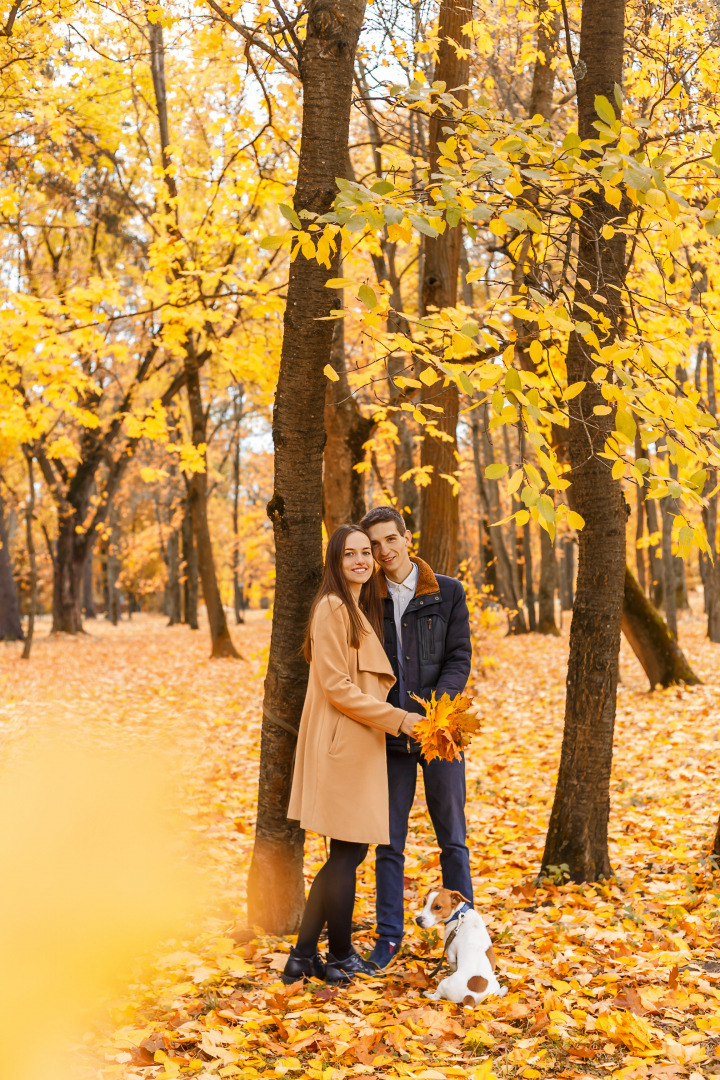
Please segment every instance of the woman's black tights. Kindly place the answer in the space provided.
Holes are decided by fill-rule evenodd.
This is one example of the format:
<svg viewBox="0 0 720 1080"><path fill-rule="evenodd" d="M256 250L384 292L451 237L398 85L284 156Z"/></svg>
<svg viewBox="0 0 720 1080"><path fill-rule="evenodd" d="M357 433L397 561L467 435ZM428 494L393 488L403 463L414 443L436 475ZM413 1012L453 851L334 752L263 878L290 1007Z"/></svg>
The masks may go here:
<svg viewBox="0 0 720 1080"><path fill-rule="evenodd" d="M298 956L312 956L317 952L318 941L323 928L327 924L329 950L336 959L345 960L352 950L351 933L356 887L356 871L367 855L369 845L334 839L330 839L329 857L316 876L310 890L301 925L295 950Z"/></svg>

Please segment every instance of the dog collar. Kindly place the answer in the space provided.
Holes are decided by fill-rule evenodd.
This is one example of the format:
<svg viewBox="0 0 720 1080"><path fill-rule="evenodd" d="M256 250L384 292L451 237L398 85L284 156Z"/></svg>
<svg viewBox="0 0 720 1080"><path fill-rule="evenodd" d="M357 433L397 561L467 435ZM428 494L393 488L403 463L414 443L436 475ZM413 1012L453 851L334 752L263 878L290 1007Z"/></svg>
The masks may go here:
<svg viewBox="0 0 720 1080"><path fill-rule="evenodd" d="M472 909L472 904L466 901L459 910L454 913L449 919L445 921L445 925L447 926L454 922L458 920L460 915L461 915Z"/></svg>

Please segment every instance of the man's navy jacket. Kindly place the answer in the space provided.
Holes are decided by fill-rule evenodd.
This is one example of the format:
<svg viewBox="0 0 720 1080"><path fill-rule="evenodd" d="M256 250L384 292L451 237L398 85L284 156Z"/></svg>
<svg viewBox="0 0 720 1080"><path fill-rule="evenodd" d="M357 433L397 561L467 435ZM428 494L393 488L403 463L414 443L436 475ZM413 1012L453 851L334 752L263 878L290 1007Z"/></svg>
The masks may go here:
<svg viewBox="0 0 720 1080"><path fill-rule="evenodd" d="M397 681L389 693L387 701L410 712L424 713L423 706L409 695L413 693L428 701L433 690L438 698L447 693L453 698L464 690L470 673L472 653L468 611L463 585L457 579L435 574L424 560L412 557L412 561L418 564L418 577L415 593L401 619L402 633L401 662L403 666L403 687L404 701L400 702L400 688ZM384 646L397 680L398 676L398 646L393 603L384 573L379 570L379 583L384 609ZM419 752L419 743L402 733L398 736L387 736L388 751Z"/></svg>

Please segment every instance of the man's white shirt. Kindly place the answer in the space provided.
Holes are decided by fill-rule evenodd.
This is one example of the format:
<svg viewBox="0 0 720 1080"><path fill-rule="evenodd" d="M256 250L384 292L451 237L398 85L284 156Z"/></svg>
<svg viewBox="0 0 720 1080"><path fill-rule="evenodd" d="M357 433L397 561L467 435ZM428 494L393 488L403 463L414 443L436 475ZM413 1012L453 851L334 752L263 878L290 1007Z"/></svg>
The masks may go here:
<svg viewBox="0 0 720 1080"><path fill-rule="evenodd" d="M416 591L419 569L417 563L413 563L411 571L403 582L397 583L386 577L387 586L393 601L394 617L399 651L402 643L402 617Z"/></svg>

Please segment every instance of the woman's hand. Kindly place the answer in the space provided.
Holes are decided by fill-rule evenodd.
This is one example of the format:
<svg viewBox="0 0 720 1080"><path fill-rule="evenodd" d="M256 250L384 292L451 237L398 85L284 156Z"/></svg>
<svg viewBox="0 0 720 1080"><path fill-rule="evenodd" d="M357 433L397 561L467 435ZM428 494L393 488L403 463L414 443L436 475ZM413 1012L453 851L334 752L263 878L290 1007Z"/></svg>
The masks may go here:
<svg viewBox="0 0 720 1080"><path fill-rule="evenodd" d="M420 720L420 715L416 713L407 713L400 728L400 732L412 737L416 723Z"/></svg>

